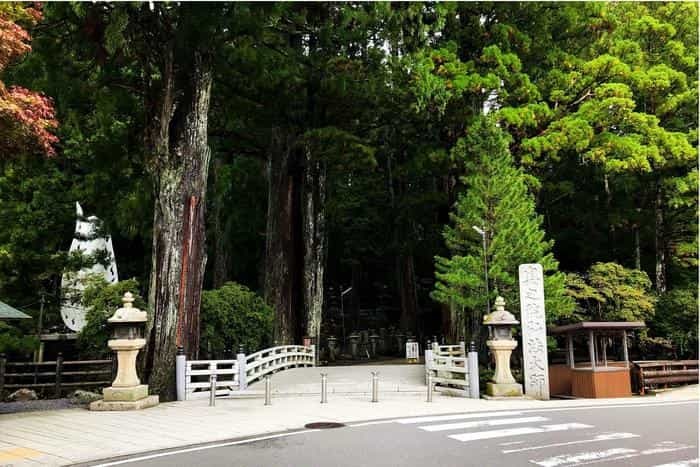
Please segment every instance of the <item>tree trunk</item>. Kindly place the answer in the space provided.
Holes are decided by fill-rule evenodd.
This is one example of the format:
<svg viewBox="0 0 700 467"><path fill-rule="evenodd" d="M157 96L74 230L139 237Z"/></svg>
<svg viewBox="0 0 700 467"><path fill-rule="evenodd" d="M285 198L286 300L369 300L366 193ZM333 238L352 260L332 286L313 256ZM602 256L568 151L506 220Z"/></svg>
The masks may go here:
<svg viewBox="0 0 700 467"><path fill-rule="evenodd" d="M303 290L305 311L305 334L319 341L324 299L324 275L326 256L325 213L326 181L326 172L323 162L313 159L308 150L305 156L302 206L304 251Z"/></svg>
<svg viewBox="0 0 700 467"><path fill-rule="evenodd" d="M292 149L294 142L293 136L285 129L275 128L272 132L271 146L268 158L268 204L266 238L265 279L264 293L267 304L275 310L274 338L278 345L295 343L298 326L296 311L298 304L299 279L297 272L300 258L297 249L298 235L295 227L296 223L298 183L295 176L296 166Z"/></svg>
<svg viewBox="0 0 700 467"><path fill-rule="evenodd" d="M657 179L656 184L656 193L654 205L655 215L655 252L656 258L655 277L655 281L657 292L661 293L665 292L667 287L666 280L666 263L664 229L664 215L663 196L660 183Z"/></svg>
<svg viewBox="0 0 700 467"><path fill-rule="evenodd" d="M400 298L401 313L400 318L400 326L402 330L413 333L416 333L417 305L417 296L414 259L413 254L400 254L397 259L397 266L398 290Z"/></svg>
<svg viewBox="0 0 700 467"><path fill-rule="evenodd" d="M205 237L205 201L210 153L207 137L208 114L212 79L210 64L204 56L195 51L192 61L182 65L183 75L177 80L172 53L163 58L162 82L156 104L152 107L148 140L154 153L151 168L155 184L155 199L151 280L149 291L149 306L152 311L147 332L149 338L147 368L150 373L149 385L164 399L172 399L174 395L174 361L177 346L183 346L189 358L196 358L199 345L199 314L204 267L206 262Z"/></svg>
<svg viewBox="0 0 700 467"><path fill-rule="evenodd" d="M216 191L218 184L216 178L221 166L221 160L214 160L214 169L212 172L214 191L214 198L211 206L213 211L211 214L213 231L212 233L214 246L214 258L212 284L214 288L219 288L229 279L228 252L224 229L222 225L222 214L223 196Z"/></svg>
<svg viewBox="0 0 700 467"><path fill-rule="evenodd" d="M634 233L635 265L635 269L641 270L641 253L640 238L639 225L635 225L633 228Z"/></svg>
<svg viewBox="0 0 700 467"><path fill-rule="evenodd" d="M611 258L613 261L617 261L616 233L616 228L615 224L612 219L611 213L612 205L612 192L610 187L609 178L608 174L604 174L604 189L606 196L606 212L608 224L608 234Z"/></svg>

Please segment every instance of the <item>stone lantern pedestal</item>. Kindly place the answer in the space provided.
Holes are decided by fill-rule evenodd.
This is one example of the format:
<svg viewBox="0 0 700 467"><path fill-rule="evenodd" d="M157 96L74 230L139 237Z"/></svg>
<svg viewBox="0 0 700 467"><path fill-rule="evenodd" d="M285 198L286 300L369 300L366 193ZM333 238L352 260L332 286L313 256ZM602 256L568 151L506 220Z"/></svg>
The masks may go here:
<svg viewBox="0 0 700 467"><path fill-rule="evenodd" d="M131 293L127 292L122 299L124 304L107 322L113 326L113 339L108 340L108 346L117 353L117 361L118 365L117 374L112 386L103 390L104 399L96 401L90 404L90 410L103 411L120 411L141 409L154 406L159 403L159 395L148 395L148 385L141 384L136 371L136 360L139 350L145 346L146 342L142 335L144 325L147 319L145 312L133 307L133 297Z"/></svg>
<svg viewBox="0 0 700 467"><path fill-rule="evenodd" d="M486 391L488 396L497 398L518 397L523 397L523 389L521 384L517 383L512 375L510 367L510 359L512 352L517 346L517 342L512 338L511 327L519 323L512 314L505 310L505 302L503 298L498 296L495 303L496 311L484 317L484 324L489 327L490 338L486 343L495 359L496 366L492 381L487 383Z"/></svg>

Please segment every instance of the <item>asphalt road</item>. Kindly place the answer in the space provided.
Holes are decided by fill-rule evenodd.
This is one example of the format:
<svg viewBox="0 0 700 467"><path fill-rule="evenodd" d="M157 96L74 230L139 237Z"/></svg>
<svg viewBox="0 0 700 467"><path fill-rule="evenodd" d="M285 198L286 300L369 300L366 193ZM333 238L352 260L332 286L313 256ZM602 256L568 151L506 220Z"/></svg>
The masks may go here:
<svg viewBox="0 0 700 467"><path fill-rule="evenodd" d="M698 464L698 401L692 402L650 403L639 406L626 405L472 413L401 419L353 424L339 428L274 435L261 439L232 441L228 443L155 453L103 465L130 465L147 467L184 466L353 466L521 466L560 467L596 464L610 466L651 466L680 467Z"/></svg>

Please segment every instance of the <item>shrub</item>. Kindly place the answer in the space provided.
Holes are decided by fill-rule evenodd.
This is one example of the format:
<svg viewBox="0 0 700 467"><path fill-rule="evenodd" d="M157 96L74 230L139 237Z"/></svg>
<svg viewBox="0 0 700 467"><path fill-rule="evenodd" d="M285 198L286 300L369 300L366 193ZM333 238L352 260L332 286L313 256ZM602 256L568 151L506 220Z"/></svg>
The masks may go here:
<svg viewBox="0 0 700 467"><path fill-rule="evenodd" d="M134 306L142 310L146 310L146 303L138 293L139 285L135 278L110 284L102 277L97 276L88 279L87 285L83 293L81 303L87 310L85 327L80 331L77 340L77 346L81 357L87 359L101 359L109 357L112 353L107 344L110 333L107 322L117 309L123 306L122 297L127 292L131 292L134 296Z"/></svg>
<svg viewBox="0 0 700 467"><path fill-rule="evenodd" d="M39 339L34 335L27 335L20 329L0 320L0 353L5 353L11 356L25 356L36 350L39 346Z"/></svg>
<svg viewBox="0 0 700 467"><path fill-rule="evenodd" d="M228 351L236 353L239 346L243 345L247 354L269 346L272 340L273 312L271 308L265 304L262 298L244 286L230 281L217 289L202 292L201 321L201 332L200 343L202 352L211 357L221 357Z"/></svg>
<svg viewBox="0 0 700 467"><path fill-rule="evenodd" d="M655 317L650 326L652 332L658 336L662 336L671 341L676 358L691 358L697 356L698 338L698 297L696 288L683 288L672 290L660 296L657 304Z"/></svg>

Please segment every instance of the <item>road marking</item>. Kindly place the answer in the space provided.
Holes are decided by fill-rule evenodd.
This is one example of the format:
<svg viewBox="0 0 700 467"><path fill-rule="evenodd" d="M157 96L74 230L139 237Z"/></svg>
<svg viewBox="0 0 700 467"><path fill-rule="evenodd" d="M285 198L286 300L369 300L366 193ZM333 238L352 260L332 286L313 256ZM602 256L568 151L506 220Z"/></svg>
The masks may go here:
<svg viewBox="0 0 700 467"><path fill-rule="evenodd" d="M547 421L547 418L539 416L535 416L531 417L524 417L474 421L435 425L421 426L420 429L431 432L440 431L474 428L479 427L505 425L522 423L526 423Z"/></svg>
<svg viewBox="0 0 700 467"><path fill-rule="evenodd" d="M680 461L669 463L657 465L654 467L688 467L699 464L699 459L697 458L695 459L691 459Z"/></svg>
<svg viewBox="0 0 700 467"><path fill-rule="evenodd" d="M452 435L448 437L462 442L485 439L489 439L503 437L542 433L587 428L593 428L593 426L579 423L564 423L566 424L545 425L538 427L527 427L485 431Z"/></svg>
<svg viewBox="0 0 700 467"><path fill-rule="evenodd" d="M553 457L539 461L530 460L530 462L543 467L556 467L561 465L572 466L577 466L594 464L602 462L609 462L618 460L634 458L647 455L651 455L678 451L692 448L696 446L680 445L668 440L667 442L657 443L654 448L638 451L634 449L615 448L597 453L581 453L569 456L566 455ZM625 453L621 452L610 454L609 453L616 450L619 451L626 451ZM595 454L599 454L596 458Z"/></svg>
<svg viewBox="0 0 700 467"><path fill-rule="evenodd" d="M552 457L537 461L530 460L530 462L543 467L557 467L563 465L577 465L589 461L607 460L607 458L624 454L636 453L636 449L618 448L614 448L603 451L587 452L582 452L570 455L566 454Z"/></svg>
<svg viewBox="0 0 700 467"><path fill-rule="evenodd" d="M475 418L484 418L520 415L523 413L519 411L503 411L501 412L483 412L435 416L415 417L411 418L397 419L393 420L393 422L404 424L427 423L441 421L445 421Z"/></svg>
<svg viewBox="0 0 700 467"><path fill-rule="evenodd" d="M523 441L511 441L513 442L509 442L499 443L500 446L508 446L513 445L522 444L525 442Z"/></svg>
<svg viewBox="0 0 700 467"><path fill-rule="evenodd" d="M595 436L594 438L589 439L558 443L536 446L531 446L523 448L504 450L501 452L505 454L534 450L578 444L582 444L605 441L612 440L626 439L640 437L639 434L621 432L623 433L607 433ZM511 443L501 443L502 447ZM523 443L520 440L518 444Z"/></svg>
<svg viewBox="0 0 700 467"><path fill-rule="evenodd" d="M318 429L310 429L287 433L283 433L252 438L242 440L195 447L176 450L147 455L94 465L94 467L107 467L143 461L163 457L180 454L224 447L243 444L272 439L316 432L321 431Z"/></svg>
<svg viewBox="0 0 700 467"><path fill-rule="evenodd" d="M40 456L44 453L33 449L22 447L16 447L12 448L0 450L0 461L4 462L9 461L21 460L22 459L27 460L36 457ZM11 463L6 464L11 466Z"/></svg>
<svg viewBox="0 0 700 467"><path fill-rule="evenodd" d="M374 425L385 424L394 423L394 420L381 420L379 421L373 421L346 425L349 427L358 427Z"/></svg>

